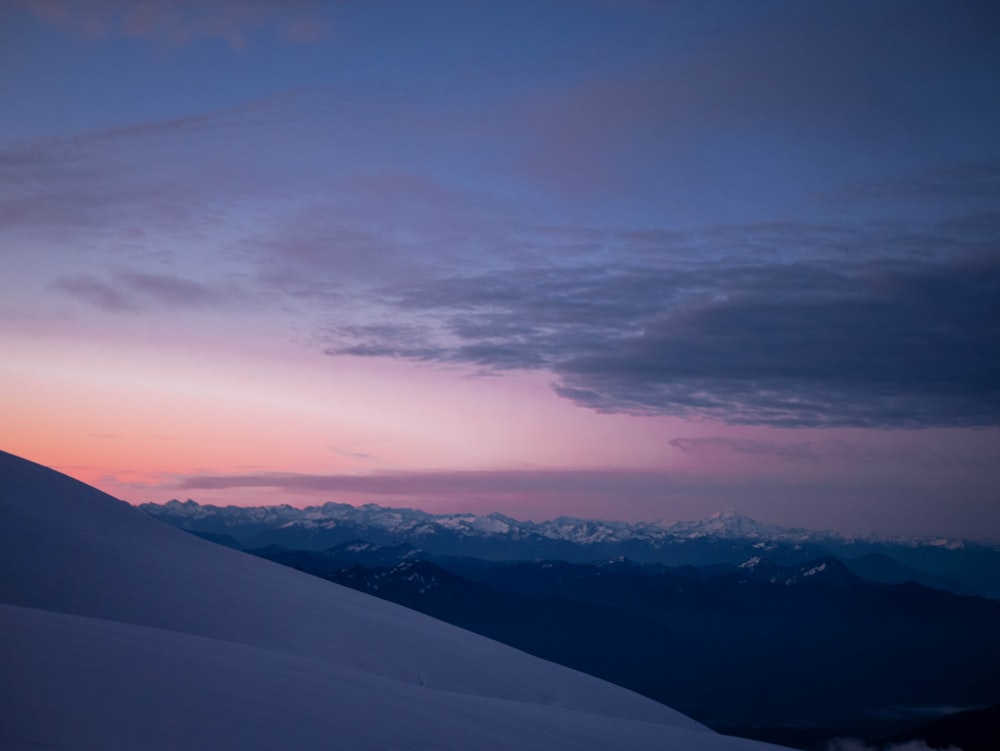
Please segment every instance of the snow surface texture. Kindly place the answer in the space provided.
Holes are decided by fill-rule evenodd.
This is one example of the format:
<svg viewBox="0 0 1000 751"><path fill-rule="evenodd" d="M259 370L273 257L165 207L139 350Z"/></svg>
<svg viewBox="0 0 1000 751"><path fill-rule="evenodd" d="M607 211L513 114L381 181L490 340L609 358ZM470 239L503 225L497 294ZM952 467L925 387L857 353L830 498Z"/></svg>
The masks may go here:
<svg viewBox="0 0 1000 751"><path fill-rule="evenodd" d="M550 663L387 602L195 538L159 522L97 490L41 466L0 451L0 749L276 749L683 749L693 751L751 751L777 747L716 734L676 711L614 685Z"/></svg>

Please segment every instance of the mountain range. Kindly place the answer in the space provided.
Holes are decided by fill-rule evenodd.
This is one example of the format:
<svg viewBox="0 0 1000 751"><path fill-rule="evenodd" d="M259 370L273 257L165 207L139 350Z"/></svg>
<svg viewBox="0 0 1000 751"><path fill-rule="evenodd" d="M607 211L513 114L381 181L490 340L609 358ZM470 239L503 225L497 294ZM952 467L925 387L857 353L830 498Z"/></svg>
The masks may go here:
<svg viewBox="0 0 1000 751"><path fill-rule="evenodd" d="M830 532L789 529L762 523L732 511L716 513L701 521L675 523L606 521L565 517L539 522L517 520L501 514L431 514L420 510L367 504L358 507L334 502L300 509L288 505L253 507L201 505L192 501L174 501L163 504L144 504L139 507L156 518L182 529L204 534L229 536L239 547L254 548L275 544L294 549L321 550L357 539L388 546L403 542L435 555L469 556L487 560L558 560L581 563L625 557L635 562L674 565L738 564L754 556L765 556L776 564L791 565L827 557L837 557L855 574L874 581L897 584L911 581L960 594L973 594L1000 599L1000 545L941 537L910 538L875 536L851 536Z"/></svg>
<svg viewBox="0 0 1000 751"><path fill-rule="evenodd" d="M717 734L673 709L603 680L548 662L397 605L186 534L73 479L10 454L0 453L0 702L0 745L5 749L387 749L690 749L694 751L762 751L773 746Z"/></svg>
<svg viewBox="0 0 1000 751"><path fill-rule="evenodd" d="M675 707L720 731L815 749L837 736L886 737L939 714L935 707L975 707L1000 702L1000 652L993 634L1000 633L1000 600L957 593L988 584L998 571L995 546L945 538L862 538L766 525L732 512L716 513L704 520L667 525L562 518L548 522L523 522L498 514L435 515L411 509L331 504L311 508L202 506L190 501L141 508L179 527L231 547L247 549L261 557L406 606L550 660L599 676Z"/></svg>

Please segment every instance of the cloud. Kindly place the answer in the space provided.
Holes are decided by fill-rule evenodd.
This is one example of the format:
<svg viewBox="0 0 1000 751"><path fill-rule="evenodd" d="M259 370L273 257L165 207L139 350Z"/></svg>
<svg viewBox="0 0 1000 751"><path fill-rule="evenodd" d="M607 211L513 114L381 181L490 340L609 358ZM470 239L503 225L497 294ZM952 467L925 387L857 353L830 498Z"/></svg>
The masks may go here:
<svg viewBox="0 0 1000 751"><path fill-rule="evenodd" d="M898 177L854 183L814 195L812 200L843 204L877 203L881 206L884 202L917 201L924 210L945 210L953 213L958 208L965 212L969 211L970 201L982 211L995 207L1000 198L1000 162L995 161L952 164Z"/></svg>
<svg viewBox="0 0 1000 751"><path fill-rule="evenodd" d="M125 271L111 274L111 283L102 281L92 276L60 277L53 283L53 287L71 296L105 310L116 312L128 312L140 310L151 304L168 308L203 308L220 304L228 295L199 282L172 275L143 272Z"/></svg>
<svg viewBox="0 0 1000 751"><path fill-rule="evenodd" d="M204 284L189 279L163 274L132 272L124 272L117 277L131 290L137 294L168 307L202 307L214 305L219 302L219 294Z"/></svg>
<svg viewBox="0 0 1000 751"><path fill-rule="evenodd" d="M863 521L872 508L887 507L892 520L907 519L910 525L896 534L925 535L952 535L969 539L982 538L985 525L962 524L957 515L942 517L935 509L942 491L921 472L909 472L903 483L885 482L851 472L763 474L755 470L737 472L723 464L706 471L638 467L541 469L532 467L468 470L439 469L380 471L365 473L280 473L255 470L173 476L145 489L143 497L208 499L241 505L262 497L297 504L317 502L378 503L442 511L502 511L518 518L543 519L566 515L587 518L675 521L702 518L723 508L732 508L762 521L816 529L834 528L866 535L879 528ZM991 515L992 485L974 488L983 523ZM952 524L943 530L942 520Z"/></svg>
<svg viewBox="0 0 1000 751"><path fill-rule="evenodd" d="M367 462L377 462L378 458L373 454L358 451L347 448L344 448L336 446L329 446L329 450L336 455L351 459Z"/></svg>
<svg viewBox="0 0 1000 751"><path fill-rule="evenodd" d="M115 287L92 277L63 277L55 281L53 286L57 289L85 302L108 311L119 312L131 311L136 309L136 304L130 297Z"/></svg>
<svg viewBox="0 0 1000 751"><path fill-rule="evenodd" d="M671 440L670 445L688 454L738 453L756 457L772 458L799 463L816 463L824 460L829 454L822 449L826 448L814 442L801 442L781 443L756 439L739 439L711 436L712 437L676 438Z"/></svg>
<svg viewBox="0 0 1000 751"><path fill-rule="evenodd" d="M666 310L647 321L639 333L603 341L561 359L553 368L560 378L556 391L576 402L601 411L709 417L734 423L797 426L980 425L1000 422L1000 395L996 386L1000 373L1000 334L995 323L1000 313L1000 257L984 257L956 264L895 263L842 270L770 267L718 285L716 297L676 310Z"/></svg>
<svg viewBox="0 0 1000 751"><path fill-rule="evenodd" d="M1000 252L1000 217L984 222L977 216L974 230L956 218L947 224L863 227L836 239L849 239L848 251L842 252L826 228L799 224L738 228L701 238L711 251L703 254L661 246L659 258L638 258L620 250L613 261L506 270L404 282L382 289L383 299L413 326L425 321L423 339L381 328L376 337L359 328L330 329L328 353L395 357L473 366L489 372L545 368L555 375L555 392L581 406L604 412L707 418L736 424L860 427L982 426L1000 422ZM909 253L906 248L934 245L934 253ZM737 250L723 251L731 240Z"/></svg>
<svg viewBox="0 0 1000 751"><path fill-rule="evenodd" d="M162 484L163 492L221 498L228 503L245 491L247 498L277 490L282 498L296 497L353 502L386 502L441 511L504 510L521 518L552 518L565 515L618 519L651 519L669 514L673 519L705 516L724 504L732 505L733 490L747 488L745 480L705 479L656 471L601 469L564 469L560 470L512 469L504 470L438 470L384 471L361 475L256 472L230 475L208 474L179 477L174 484ZM761 496L774 497L772 488L760 489Z"/></svg>
<svg viewBox="0 0 1000 751"><path fill-rule="evenodd" d="M278 490L283 497L314 496L358 502L382 502L389 497L397 503L462 510L503 508L530 518L550 518L565 514L612 518L650 519L669 514L679 518L707 515L724 503L732 506L733 490L758 492L761 497L773 498L780 488L759 486L746 478L710 478L652 470L584 469L500 469L496 470L435 470L383 471L359 475L259 472L240 474L206 474L185 476L163 489L173 493L210 494L223 490L225 498L233 498L241 491Z"/></svg>
<svg viewBox="0 0 1000 751"><path fill-rule="evenodd" d="M262 28L275 28L283 41L310 43L328 37L330 29L316 2L269 0L102 0L84 3L73 0L13 0L16 4L42 20L68 29L74 33L89 38L122 37L143 39L154 43L177 47L186 45L197 39L219 39L234 49L246 48L252 33Z"/></svg>
<svg viewBox="0 0 1000 751"><path fill-rule="evenodd" d="M856 444L845 440L790 441L786 442L745 438L731 438L720 436L702 436L698 437L679 437L671 440L670 445L687 454L717 456L721 454L738 454L759 459L770 459L801 464L817 464L827 462L847 462L861 464L881 464L894 463L928 465L941 463L941 457L929 449L912 447L889 450ZM976 459L966 459L966 463L977 464ZM953 463L960 460L952 458Z"/></svg>
<svg viewBox="0 0 1000 751"><path fill-rule="evenodd" d="M510 493L566 492L603 493L629 486L649 492L656 492L672 485L684 485L686 481L659 472L614 470L472 470L466 471L429 470L415 471L383 472L365 475L274 473L190 476L180 480L176 487L184 491L248 488L279 488L286 491L359 492L381 495L434 496L461 493L500 495Z"/></svg>

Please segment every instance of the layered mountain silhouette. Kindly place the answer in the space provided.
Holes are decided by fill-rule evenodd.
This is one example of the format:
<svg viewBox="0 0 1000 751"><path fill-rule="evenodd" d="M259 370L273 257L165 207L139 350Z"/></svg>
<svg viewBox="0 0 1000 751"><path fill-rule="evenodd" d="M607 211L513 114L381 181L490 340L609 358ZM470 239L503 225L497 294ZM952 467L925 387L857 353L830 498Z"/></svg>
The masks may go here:
<svg viewBox="0 0 1000 751"><path fill-rule="evenodd" d="M863 580L831 556L794 565L780 565L756 555L736 565L670 567L618 559L590 565L557 561L493 561L432 555L404 543L387 547L355 540L323 551L291 550L276 546L251 551L255 554L410 607L537 655L611 680L675 707L720 730L805 746L841 735L881 736L913 724L906 709L982 705L1000 699L1000 650L994 636L1000 632L1000 602L938 591L913 583L890 585Z"/></svg>

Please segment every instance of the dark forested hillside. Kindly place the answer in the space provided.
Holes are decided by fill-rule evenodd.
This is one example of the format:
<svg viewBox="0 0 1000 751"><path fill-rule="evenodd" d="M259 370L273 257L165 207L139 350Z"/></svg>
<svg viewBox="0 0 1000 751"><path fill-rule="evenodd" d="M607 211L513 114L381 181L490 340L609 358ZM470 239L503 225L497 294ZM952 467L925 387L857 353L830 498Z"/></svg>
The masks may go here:
<svg viewBox="0 0 1000 751"><path fill-rule="evenodd" d="M502 562L431 556L406 546L391 550L354 542L322 552L266 548L257 554L415 609L546 658L603 677L671 705L718 729L803 745L837 735L887 735L907 725L890 710L901 707L975 706L1000 700L1000 650L994 636L1000 632L1000 602L974 597L963 597L913 584L887 585L862 580L832 557L786 567L759 558L740 566L644 566L621 560L603 564L572 564L558 561Z"/></svg>

